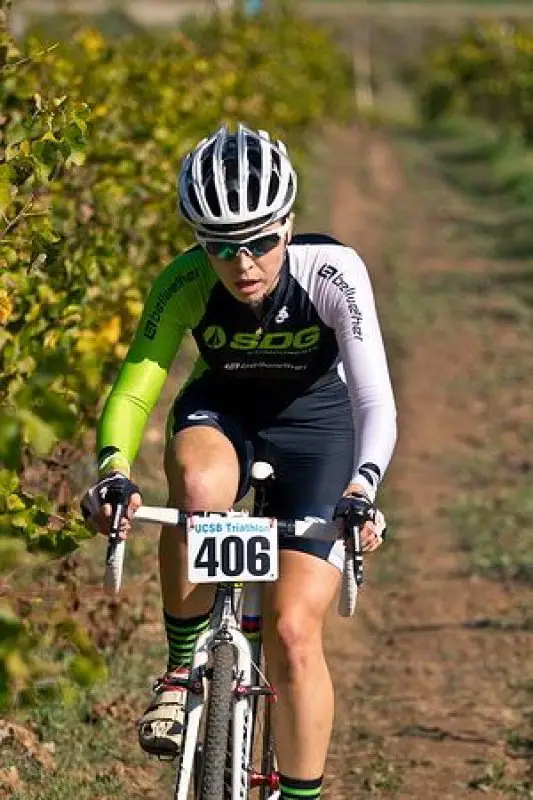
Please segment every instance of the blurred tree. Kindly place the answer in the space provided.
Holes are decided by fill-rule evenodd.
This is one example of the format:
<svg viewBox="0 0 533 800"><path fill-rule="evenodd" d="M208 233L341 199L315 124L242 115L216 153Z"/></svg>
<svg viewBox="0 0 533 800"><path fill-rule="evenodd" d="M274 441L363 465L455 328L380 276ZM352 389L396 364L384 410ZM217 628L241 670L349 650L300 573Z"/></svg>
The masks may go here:
<svg viewBox="0 0 533 800"><path fill-rule="evenodd" d="M234 6L234 0L213 0L214 7L217 12L220 12L232 10Z"/></svg>
<svg viewBox="0 0 533 800"><path fill-rule="evenodd" d="M0 0L0 30L6 30L8 23L8 13L10 8L12 4L12 0Z"/></svg>

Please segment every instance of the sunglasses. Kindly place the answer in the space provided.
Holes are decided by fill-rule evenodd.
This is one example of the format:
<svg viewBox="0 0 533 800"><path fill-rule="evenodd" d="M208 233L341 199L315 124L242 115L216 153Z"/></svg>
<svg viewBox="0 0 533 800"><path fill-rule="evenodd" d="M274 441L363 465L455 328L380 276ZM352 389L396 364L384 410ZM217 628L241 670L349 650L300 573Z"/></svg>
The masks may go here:
<svg viewBox="0 0 533 800"><path fill-rule="evenodd" d="M266 233L260 233L240 241L212 238L204 238L198 234L196 238L203 248L210 254L220 259L227 261L236 258L240 251L244 251L249 256L255 258L263 256L271 251L282 241L289 226L290 220L287 220L279 229Z"/></svg>

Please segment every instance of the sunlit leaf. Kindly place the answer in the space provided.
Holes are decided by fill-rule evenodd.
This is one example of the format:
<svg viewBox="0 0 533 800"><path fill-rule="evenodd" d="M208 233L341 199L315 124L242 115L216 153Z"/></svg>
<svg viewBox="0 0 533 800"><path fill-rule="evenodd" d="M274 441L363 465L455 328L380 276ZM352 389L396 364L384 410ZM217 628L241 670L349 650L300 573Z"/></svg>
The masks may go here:
<svg viewBox="0 0 533 800"><path fill-rule="evenodd" d="M17 413L23 427L24 438L38 455L47 455L57 440L57 436L52 426L30 411L25 409L22 409Z"/></svg>
<svg viewBox="0 0 533 800"><path fill-rule="evenodd" d="M9 538L2 536L2 525L0 521L0 571L5 571L16 565L20 567L26 559L26 545L23 539L17 538L10 536ZM11 529L6 526L5 533L12 533Z"/></svg>
<svg viewBox="0 0 533 800"><path fill-rule="evenodd" d="M4 465L10 469L17 470L20 464L22 441L22 431L20 421L15 413L0 410L0 466ZM2 488L0 484L0 493Z"/></svg>
<svg viewBox="0 0 533 800"><path fill-rule="evenodd" d="M10 205L12 201L12 190L11 177L12 173L9 165L4 163L5 164L0 164L0 215L3 214ZM0 317L0 324L1 322L1 315Z"/></svg>

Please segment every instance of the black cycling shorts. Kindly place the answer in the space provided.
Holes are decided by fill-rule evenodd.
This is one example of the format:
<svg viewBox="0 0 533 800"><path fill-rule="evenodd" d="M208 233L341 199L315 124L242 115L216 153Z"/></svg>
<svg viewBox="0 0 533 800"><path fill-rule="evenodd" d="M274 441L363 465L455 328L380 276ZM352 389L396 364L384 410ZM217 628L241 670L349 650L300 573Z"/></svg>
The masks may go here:
<svg viewBox="0 0 533 800"><path fill-rule="evenodd" d="M272 418L263 413L259 419L243 402L238 409L234 398L225 395L210 376L203 376L187 386L174 402L169 423L171 436L192 426L206 425L222 432L231 442L237 454L240 468L240 481L236 501L244 497L250 487L251 466L254 460L264 460L272 464L276 479L268 494L267 514L281 518L302 518L309 516L331 521L336 505L351 478L353 466L354 434L349 398L344 384L335 382L298 397L285 409ZM345 545L340 541L334 543L294 537L280 537L280 548L306 552L327 560L342 570Z"/></svg>

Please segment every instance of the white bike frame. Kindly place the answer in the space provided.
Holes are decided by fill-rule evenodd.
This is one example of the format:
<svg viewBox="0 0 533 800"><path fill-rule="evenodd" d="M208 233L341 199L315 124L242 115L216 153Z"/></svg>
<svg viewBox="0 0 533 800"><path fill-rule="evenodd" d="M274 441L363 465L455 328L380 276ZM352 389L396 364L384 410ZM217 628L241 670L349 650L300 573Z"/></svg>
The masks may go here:
<svg viewBox="0 0 533 800"><path fill-rule="evenodd" d="M191 665L190 682L197 689L188 692L183 746L177 773L175 800L187 800L190 784L193 774L195 756L201 720L208 695L205 674L211 649L215 646L220 632L224 631L224 640L233 646L235 654L236 687L259 687L261 676L259 665L254 662L253 648L241 629L231 601L237 599L242 591L244 596L243 613L257 613L260 601L259 588L256 584L247 584L245 590L236 587L230 592L220 594L212 614L210 628L198 637ZM248 797L252 742L254 695L243 690L242 694L235 691L232 706L232 753L231 800L244 800ZM274 800L280 796L276 791L269 796L269 800Z"/></svg>

